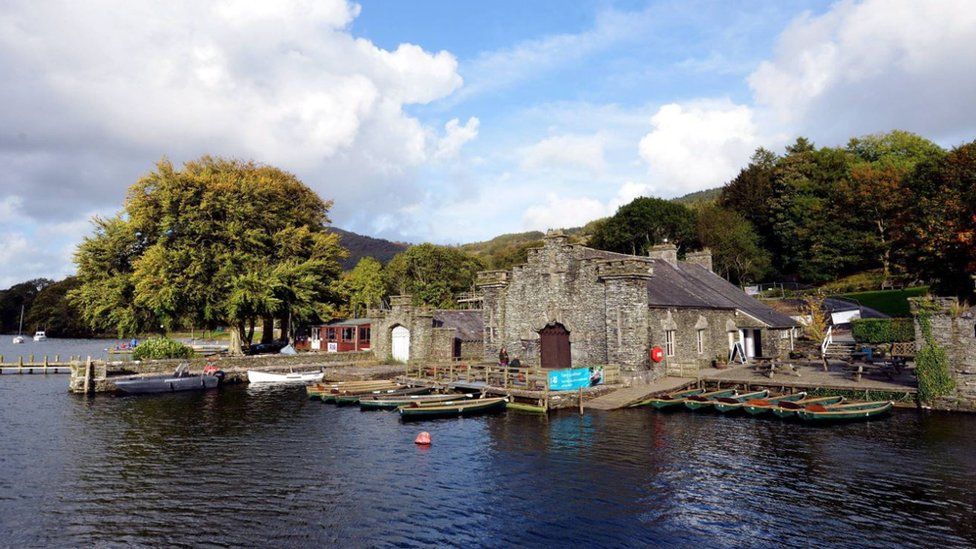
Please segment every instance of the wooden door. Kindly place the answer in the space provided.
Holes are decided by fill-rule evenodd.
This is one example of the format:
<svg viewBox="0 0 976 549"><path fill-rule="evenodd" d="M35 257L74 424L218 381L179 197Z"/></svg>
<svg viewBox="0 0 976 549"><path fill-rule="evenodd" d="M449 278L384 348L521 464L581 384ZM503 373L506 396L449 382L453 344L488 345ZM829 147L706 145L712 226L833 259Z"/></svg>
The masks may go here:
<svg viewBox="0 0 976 549"><path fill-rule="evenodd" d="M541 364L542 368L557 369L571 368L571 359L569 333L563 325L557 323L551 324L540 330L540 342Z"/></svg>

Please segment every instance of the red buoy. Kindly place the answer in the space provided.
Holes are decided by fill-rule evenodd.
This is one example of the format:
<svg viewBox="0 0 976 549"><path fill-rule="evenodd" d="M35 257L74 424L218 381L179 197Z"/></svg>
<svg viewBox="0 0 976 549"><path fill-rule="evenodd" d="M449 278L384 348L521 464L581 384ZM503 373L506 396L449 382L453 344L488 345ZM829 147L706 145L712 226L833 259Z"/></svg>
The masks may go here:
<svg viewBox="0 0 976 549"><path fill-rule="evenodd" d="M415 440L415 444L420 445L431 445L431 435L427 432L422 432L417 435Z"/></svg>

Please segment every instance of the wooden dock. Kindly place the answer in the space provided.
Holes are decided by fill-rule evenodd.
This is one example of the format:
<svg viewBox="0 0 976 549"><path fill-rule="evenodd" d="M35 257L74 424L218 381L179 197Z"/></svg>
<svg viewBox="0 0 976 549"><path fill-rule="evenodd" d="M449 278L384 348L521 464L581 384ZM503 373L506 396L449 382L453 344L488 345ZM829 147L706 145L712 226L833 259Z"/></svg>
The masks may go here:
<svg viewBox="0 0 976 549"><path fill-rule="evenodd" d="M659 394L674 392L697 383L696 378L666 377L647 384L635 384L629 387L624 387L607 394L585 402L583 408L599 410L612 410L626 407L628 405Z"/></svg>
<svg viewBox="0 0 976 549"><path fill-rule="evenodd" d="M17 362L12 362L8 363L4 362L4 357L0 354L0 375L19 374L71 374L71 364L83 361L82 356L70 356L67 361L61 361L61 355L55 355L52 360L49 356L45 356L40 360L36 360L34 355L29 355L26 359L22 356L19 357Z"/></svg>
<svg viewBox="0 0 976 549"><path fill-rule="evenodd" d="M711 386L724 387L741 386L748 389L753 387L778 388L785 390L805 390L820 389L838 391L848 391L885 392L907 394L917 394L917 386L914 377L909 370L892 380L863 377L859 380L852 379L850 372L835 361L826 372L820 363L808 364L795 364L798 375L783 373L777 373L771 376L761 373L748 366L744 366L723 370L707 369L701 371L699 378L702 383Z"/></svg>

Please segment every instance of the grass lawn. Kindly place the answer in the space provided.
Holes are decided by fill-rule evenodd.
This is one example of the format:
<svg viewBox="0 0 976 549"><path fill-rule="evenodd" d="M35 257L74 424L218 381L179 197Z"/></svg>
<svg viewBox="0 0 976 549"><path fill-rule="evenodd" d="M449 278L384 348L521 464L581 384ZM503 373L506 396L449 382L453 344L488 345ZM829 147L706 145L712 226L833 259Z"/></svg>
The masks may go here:
<svg viewBox="0 0 976 549"><path fill-rule="evenodd" d="M928 293L928 286L921 286L899 290L888 290L839 294L830 297L836 297L853 299L864 306L872 308L894 317L910 317L908 298L924 296Z"/></svg>

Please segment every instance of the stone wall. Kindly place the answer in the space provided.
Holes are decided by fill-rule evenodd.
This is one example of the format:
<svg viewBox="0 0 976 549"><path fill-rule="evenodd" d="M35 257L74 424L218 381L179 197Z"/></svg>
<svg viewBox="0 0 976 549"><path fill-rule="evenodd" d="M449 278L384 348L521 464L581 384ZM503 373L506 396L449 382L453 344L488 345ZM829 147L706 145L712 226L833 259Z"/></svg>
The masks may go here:
<svg viewBox="0 0 976 549"><path fill-rule="evenodd" d="M484 344L480 341L459 341L454 327L434 327L435 310L413 305L411 296L392 296L390 309L371 309L368 314L372 321L372 351L378 360L387 361L392 359L392 332L395 327L403 325L410 333L410 362L419 361L449 361L453 359L456 348L460 347L460 358L481 358L484 354Z"/></svg>
<svg viewBox="0 0 976 549"><path fill-rule="evenodd" d="M925 342L918 320L919 307L924 301L926 308L934 309L929 315L933 336L937 344L946 350L949 360L949 368L956 385L954 393L933 403L932 406L939 409L976 411L976 307L963 310L955 298L910 298L911 309L915 318L916 350L921 349Z"/></svg>
<svg viewBox="0 0 976 549"><path fill-rule="evenodd" d="M675 352L673 357L667 357L654 368L665 372L669 366L694 365L700 368L710 367L713 360L720 356L727 357L729 351L728 332L737 330L734 311L713 309L670 308L672 309L652 309L653 320L649 326L649 338L651 345L666 349L666 330L675 330ZM703 352L698 352L698 330L702 330L703 342Z"/></svg>

